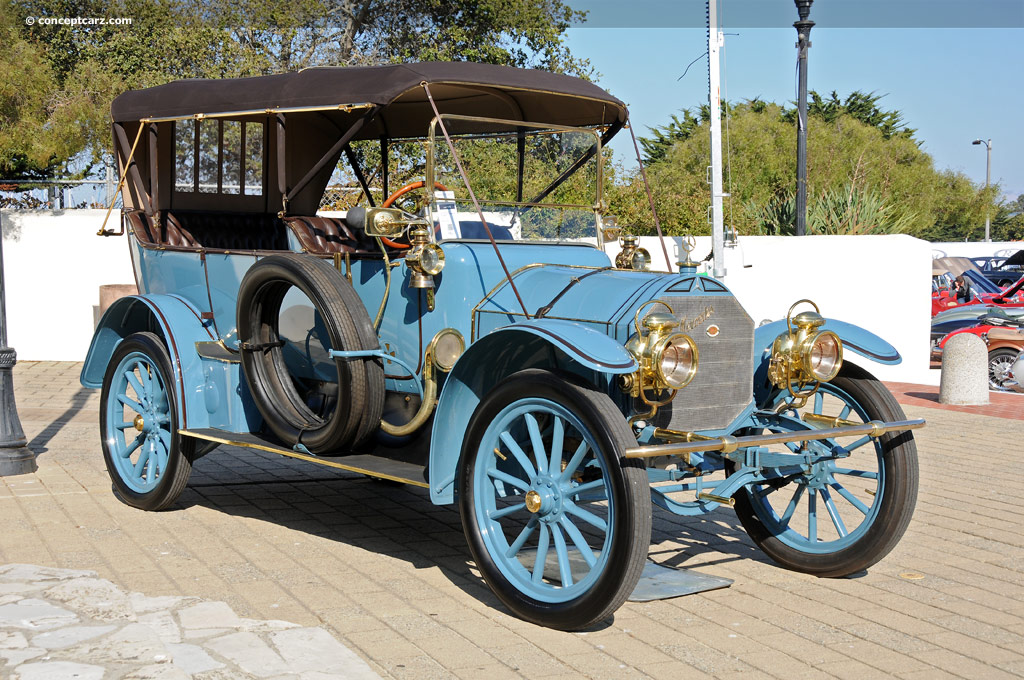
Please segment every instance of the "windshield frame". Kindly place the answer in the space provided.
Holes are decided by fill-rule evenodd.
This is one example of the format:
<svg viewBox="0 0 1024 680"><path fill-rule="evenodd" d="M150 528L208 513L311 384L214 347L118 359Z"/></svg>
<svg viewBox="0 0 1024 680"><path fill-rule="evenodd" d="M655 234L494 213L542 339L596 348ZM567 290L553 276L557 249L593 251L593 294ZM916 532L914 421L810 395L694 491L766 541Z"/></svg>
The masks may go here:
<svg viewBox="0 0 1024 680"><path fill-rule="evenodd" d="M547 195L578 172L582 171L591 160L596 163L596 183L593 204L576 204L522 201L502 201L480 200L481 205L508 207L569 209L593 211L595 218L595 230L596 246L600 249L603 245L602 233L604 205L604 166L602 136L600 129L559 125L527 121L442 113L432 118L426 140L425 186L434 187L436 182L435 151L438 142L437 135L441 122L451 121L503 125L512 128L529 128L542 133L555 133L560 132L581 133L592 136L594 153L590 158L586 158L586 153L574 162L584 161L569 174L559 175L542 193ZM481 138L507 136L506 131L465 135L452 135L453 139L474 137ZM580 241L536 240L522 239L515 243L581 243ZM438 200L431 190L429 209L436 213ZM517 175L524 171L521 161L517 166ZM517 182L522 182L522 177L516 176ZM447 239L463 241L475 239ZM463 183L471 181L466 177ZM468 185L467 190L473 191Z"/></svg>

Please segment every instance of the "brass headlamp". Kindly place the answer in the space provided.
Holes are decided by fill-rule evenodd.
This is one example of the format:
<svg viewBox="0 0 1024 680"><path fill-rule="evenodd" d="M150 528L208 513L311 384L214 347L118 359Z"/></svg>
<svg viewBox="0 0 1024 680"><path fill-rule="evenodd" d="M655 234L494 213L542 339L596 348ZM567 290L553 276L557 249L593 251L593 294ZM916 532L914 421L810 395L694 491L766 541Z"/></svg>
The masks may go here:
<svg viewBox="0 0 1024 680"><path fill-rule="evenodd" d="M411 230L409 234L411 248L405 259L407 265L412 273L409 284L411 288L434 289L433 276L441 272L445 262L445 256L441 247L431 242L429 231L421 226Z"/></svg>
<svg viewBox="0 0 1024 680"><path fill-rule="evenodd" d="M830 381L837 375L842 365L843 355L842 341L834 332L818 330L825 322L816 304L805 299L794 303L787 314L787 331L776 338L773 344L768 376L772 383L782 389L787 389L794 397L803 398L810 396L817 390L821 383ZM794 309L802 303L807 303L814 307L814 311L805 311L793 316ZM804 390L810 385L809 391Z"/></svg>
<svg viewBox="0 0 1024 680"><path fill-rule="evenodd" d="M637 311L634 321L637 332L625 345L639 365L638 372L622 377L621 387L633 396L638 397L651 406L666 405L675 395L676 391L686 386L694 378L698 364L698 352L696 344L688 335L676 331L681 322L671 313L659 312L648 313L640 322L640 314L644 307L654 304L668 305L658 300L653 300L641 306ZM645 393L650 390L661 392L671 389L672 395L661 401L650 401Z"/></svg>
<svg viewBox="0 0 1024 680"><path fill-rule="evenodd" d="M631 235L624 235L621 239L621 251L616 257L615 264L616 268L623 269L629 269L639 271L648 269L650 265L651 259L650 253L645 249L639 246L639 240L637 236Z"/></svg>

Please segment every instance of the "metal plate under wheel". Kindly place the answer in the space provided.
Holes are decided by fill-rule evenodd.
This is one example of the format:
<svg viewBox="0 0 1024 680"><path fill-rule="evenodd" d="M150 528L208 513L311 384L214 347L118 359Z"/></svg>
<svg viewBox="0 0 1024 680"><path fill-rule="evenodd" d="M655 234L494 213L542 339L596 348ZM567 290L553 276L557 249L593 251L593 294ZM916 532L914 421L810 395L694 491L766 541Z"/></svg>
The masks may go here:
<svg viewBox="0 0 1024 680"><path fill-rule="evenodd" d="M729 587L734 581L730 579L703 574L687 569L667 567L648 560L645 564L640 578L628 601L633 602L645 602L666 599ZM568 557L573 574L586 572L588 568L578 550L570 549ZM550 550L545 563L545 574L557 582L559 571L555 550ZM536 549L521 551L518 556L519 562L528 569L532 569L535 561Z"/></svg>

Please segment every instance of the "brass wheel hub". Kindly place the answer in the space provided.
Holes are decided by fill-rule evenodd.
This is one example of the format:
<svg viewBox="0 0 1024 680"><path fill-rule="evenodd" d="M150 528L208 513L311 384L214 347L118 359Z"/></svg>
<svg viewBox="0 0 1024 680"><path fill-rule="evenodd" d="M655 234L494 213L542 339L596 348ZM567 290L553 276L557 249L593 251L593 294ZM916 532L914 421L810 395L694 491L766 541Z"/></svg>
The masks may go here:
<svg viewBox="0 0 1024 680"><path fill-rule="evenodd" d="M133 423L134 427L139 431L143 431L145 427L145 422L143 416L140 414L135 416Z"/></svg>
<svg viewBox="0 0 1024 680"><path fill-rule="evenodd" d="M541 509L542 503L541 495L536 490L530 490L525 497L525 503L529 512L536 513Z"/></svg>

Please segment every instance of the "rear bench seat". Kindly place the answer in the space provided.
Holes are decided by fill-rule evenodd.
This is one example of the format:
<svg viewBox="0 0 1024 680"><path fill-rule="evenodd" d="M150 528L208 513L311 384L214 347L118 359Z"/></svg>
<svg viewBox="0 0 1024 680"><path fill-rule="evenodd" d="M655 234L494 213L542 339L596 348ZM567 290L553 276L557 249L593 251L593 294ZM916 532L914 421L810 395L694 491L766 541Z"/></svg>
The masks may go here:
<svg viewBox="0 0 1024 680"><path fill-rule="evenodd" d="M127 213L128 222L139 239L148 244L173 248L240 251L291 250L285 227L292 231L302 251L316 254L349 253L379 253L376 243L361 231L352 229L340 218L313 216L290 216L283 219L271 214L255 213L216 213L212 212L164 211L158 227L142 210Z"/></svg>

